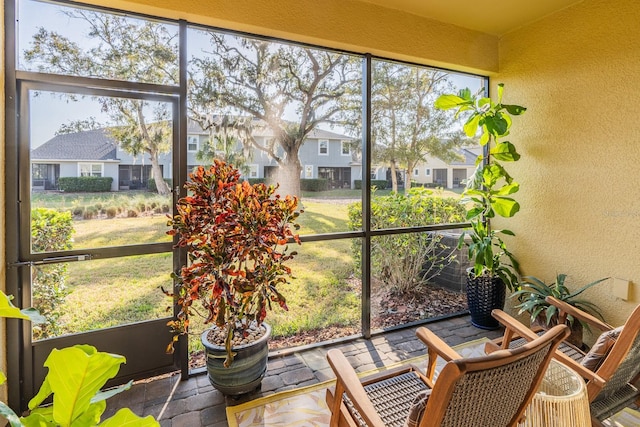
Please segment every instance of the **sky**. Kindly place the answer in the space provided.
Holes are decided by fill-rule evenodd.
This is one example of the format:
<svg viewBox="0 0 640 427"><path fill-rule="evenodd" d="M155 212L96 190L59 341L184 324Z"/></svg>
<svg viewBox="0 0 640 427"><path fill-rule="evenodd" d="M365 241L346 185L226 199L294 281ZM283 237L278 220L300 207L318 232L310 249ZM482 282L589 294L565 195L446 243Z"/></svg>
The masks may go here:
<svg viewBox="0 0 640 427"><path fill-rule="evenodd" d="M42 93L37 96L31 96L31 148L35 148L53 137L62 124L66 124L73 120L84 120L93 117L101 123L108 124L108 117L101 112L99 104L94 100L87 98L74 101L50 94ZM30 0L20 0L18 10L18 33L19 69L29 70L29 66L23 61L21 52L30 46L30 42L38 27L42 26L49 30L54 30L76 41L83 47L90 47L92 42L85 36L88 31L88 26L75 19L71 19L62 13L59 6ZM459 87L469 87L474 91L479 88L483 80L477 77L454 73L451 80ZM326 126L321 127L339 133L345 133L340 129ZM192 36L190 48L195 43L202 43L201 39L193 41L193 33L189 32Z"/></svg>

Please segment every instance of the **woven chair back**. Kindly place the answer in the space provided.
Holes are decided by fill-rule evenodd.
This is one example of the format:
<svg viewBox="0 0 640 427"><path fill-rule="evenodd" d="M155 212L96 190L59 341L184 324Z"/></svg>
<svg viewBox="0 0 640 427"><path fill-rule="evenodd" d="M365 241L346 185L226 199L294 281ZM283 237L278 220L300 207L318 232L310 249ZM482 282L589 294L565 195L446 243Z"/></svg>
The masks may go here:
<svg viewBox="0 0 640 427"><path fill-rule="evenodd" d="M521 417L539 385L553 353L559 344L569 333L568 327L561 325L551 329L541 337L516 349L501 350L484 357L455 360L446 364L436 382L425 412L430 415L425 417L433 420L441 418L437 425L444 427L515 426ZM435 396L441 397L448 395L444 406ZM427 419L422 425L431 425Z"/></svg>

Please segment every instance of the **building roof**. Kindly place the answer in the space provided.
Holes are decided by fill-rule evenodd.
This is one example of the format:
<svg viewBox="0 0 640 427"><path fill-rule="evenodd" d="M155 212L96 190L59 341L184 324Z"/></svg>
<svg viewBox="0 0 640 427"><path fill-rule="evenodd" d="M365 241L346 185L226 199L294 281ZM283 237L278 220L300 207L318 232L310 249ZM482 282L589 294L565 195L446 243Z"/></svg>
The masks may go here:
<svg viewBox="0 0 640 427"><path fill-rule="evenodd" d="M352 140L353 138L345 135L322 129L316 128L310 132L307 138L313 139L317 139ZM274 133L266 124L264 121L260 120L247 118L246 120L252 120L252 131L254 136L263 137L272 137ZM189 120L187 130L188 134L208 135L208 132L203 130L198 123L192 120ZM223 116L214 118L217 122L221 122L223 120Z"/></svg>
<svg viewBox="0 0 640 427"><path fill-rule="evenodd" d="M117 145L106 129L99 129L58 135L31 151L31 160L74 160L78 161L91 160L117 160L116 153L117 149Z"/></svg>
<svg viewBox="0 0 640 427"><path fill-rule="evenodd" d="M475 165L476 159L481 152L481 148L477 149L474 147L468 147L466 148L462 148L457 150L457 154L461 156L465 160L454 160L448 163L451 165Z"/></svg>

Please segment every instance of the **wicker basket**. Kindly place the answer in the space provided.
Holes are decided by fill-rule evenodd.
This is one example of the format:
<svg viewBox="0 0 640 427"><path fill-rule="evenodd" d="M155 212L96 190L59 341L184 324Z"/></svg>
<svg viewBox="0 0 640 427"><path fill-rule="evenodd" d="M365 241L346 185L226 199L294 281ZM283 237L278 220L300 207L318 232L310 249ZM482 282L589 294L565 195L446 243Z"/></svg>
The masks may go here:
<svg viewBox="0 0 640 427"><path fill-rule="evenodd" d="M591 420L589 410L589 404L586 387L582 378L575 372L559 362L552 360L544 376L543 380L530 405L526 410L524 423L519 423L519 427L591 427Z"/></svg>
<svg viewBox="0 0 640 427"><path fill-rule="evenodd" d="M471 317L471 323L478 328L492 330L497 329L501 326L498 321L492 317L491 313L494 308L503 309L505 304L506 286L499 276L483 276L475 277L472 268L467 271L467 290L466 290L468 306Z"/></svg>

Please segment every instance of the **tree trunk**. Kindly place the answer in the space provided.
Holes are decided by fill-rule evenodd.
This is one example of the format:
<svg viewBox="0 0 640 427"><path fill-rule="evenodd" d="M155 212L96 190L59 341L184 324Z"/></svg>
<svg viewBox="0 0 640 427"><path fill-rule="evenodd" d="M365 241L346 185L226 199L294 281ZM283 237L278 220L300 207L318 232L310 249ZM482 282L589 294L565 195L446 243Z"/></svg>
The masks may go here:
<svg viewBox="0 0 640 427"><path fill-rule="evenodd" d="M404 194L408 196L411 188L411 176L410 171L411 170L407 169L405 171L405 177Z"/></svg>
<svg viewBox="0 0 640 427"><path fill-rule="evenodd" d="M398 192L398 186L396 170L396 166L394 161L391 162L391 168L390 166L391 171L392 191L394 192Z"/></svg>
<svg viewBox="0 0 640 427"><path fill-rule="evenodd" d="M168 185L165 181L163 177L162 171L160 167L157 154L152 153L150 156L150 160L152 167L152 177L155 182L158 195L166 195L170 194L171 190Z"/></svg>
<svg viewBox="0 0 640 427"><path fill-rule="evenodd" d="M301 188L300 177L302 169L299 160L297 156L289 155L279 166L276 175L276 181L279 185L277 193L283 196L289 195L301 197Z"/></svg>

